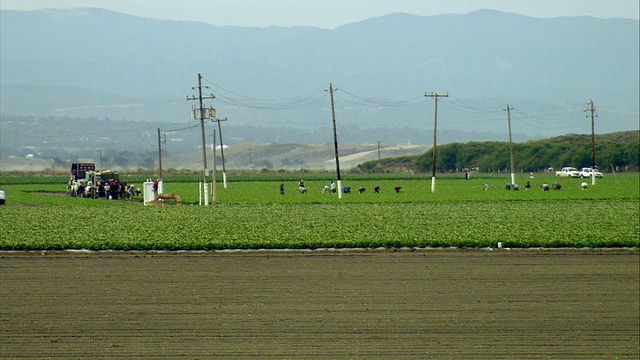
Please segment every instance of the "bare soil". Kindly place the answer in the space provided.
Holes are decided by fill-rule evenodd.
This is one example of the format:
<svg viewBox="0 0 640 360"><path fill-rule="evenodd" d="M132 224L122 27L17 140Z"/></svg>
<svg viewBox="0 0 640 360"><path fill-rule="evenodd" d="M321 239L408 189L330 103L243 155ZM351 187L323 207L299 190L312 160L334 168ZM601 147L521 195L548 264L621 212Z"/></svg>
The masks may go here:
<svg viewBox="0 0 640 360"><path fill-rule="evenodd" d="M638 249L593 250L585 249L543 250L433 249L428 250L192 252L166 253L130 252L0 252L0 358L8 359L362 359L640 359L640 262Z"/></svg>

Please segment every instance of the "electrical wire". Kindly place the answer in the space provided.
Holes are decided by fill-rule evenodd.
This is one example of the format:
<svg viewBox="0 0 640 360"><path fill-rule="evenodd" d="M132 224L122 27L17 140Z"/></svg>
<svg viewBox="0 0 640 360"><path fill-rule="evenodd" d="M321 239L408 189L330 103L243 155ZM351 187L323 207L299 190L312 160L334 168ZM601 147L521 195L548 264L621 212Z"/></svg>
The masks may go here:
<svg viewBox="0 0 640 360"><path fill-rule="evenodd" d="M538 119L540 115L530 115L525 113L518 109L514 109L515 113L512 117L514 120L519 121L529 126L542 129L564 129L574 127L579 125L584 122L584 119L581 119L582 113L580 117L576 117L574 121L570 123L556 124L549 124L543 121ZM560 118L549 118L549 120L559 120L570 119L577 115L577 113L572 113Z"/></svg>
<svg viewBox="0 0 640 360"><path fill-rule="evenodd" d="M494 114L499 113L503 110L501 108L485 109L481 109L470 106L463 103L458 104L458 103L446 100L446 98L443 98L441 104L446 107L457 111L462 113L471 114Z"/></svg>
<svg viewBox="0 0 640 360"><path fill-rule="evenodd" d="M218 94L216 98L222 103L230 105L239 107L256 109L267 110L285 110L302 107L312 104L312 103L320 101L321 99L318 94L314 95L304 98L294 100L292 98L286 103L270 105L263 105L256 103L252 103L247 101L243 101L236 99L220 94Z"/></svg>
<svg viewBox="0 0 640 360"><path fill-rule="evenodd" d="M452 94L449 94L449 97L455 99L459 104L454 103L446 100L448 99L443 97L443 104L450 107L459 109L461 112L463 108L467 110L472 110L479 113L497 113L501 111L501 107L495 108L487 108L483 109L472 106L464 102L460 99L456 97Z"/></svg>
<svg viewBox="0 0 640 360"><path fill-rule="evenodd" d="M180 131L194 128L199 126L199 124L194 124L189 126L177 129L175 129L163 130L164 133L171 132L176 132Z"/></svg>
<svg viewBox="0 0 640 360"><path fill-rule="evenodd" d="M284 110L307 106L315 102L320 100L320 96L322 88L318 88L293 97L273 99L259 98L245 95L235 92L204 78L203 79L206 83L210 84L216 88L222 90L217 93L216 97L220 102L235 106L248 108L268 110Z"/></svg>
<svg viewBox="0 0 640 360"><path fill-rule="evenodd" d="M103 132L89 132L87 133L79 133L61 134L57 134L51 135L53 134L41 135L32 135L12 136L13 139L39 139L62 138L76 137L95 136L100 136L106 134ZM109 134L116 133L120 133L140 131L148 131L148 128L142 128L138 129L134 129L118 130L109 131Z"/></svg>
<svg viewBox="0 0 640 360"><path fill-rule="evenodd" d="M359 105L365 106L378 107L410 106L422 104L424 103L421 96L415 96L407 99L399 100L393 100L375 99L362 97L348 91L341 87L339 88L341 92L349 96L358 100L358 101L343 97L338 94L341 94L334 91L334 96L342 100Z"/></svg>
<svg viewBox="0 0 640 360"><path fill-rule="evenodd" d="M239 107L266 110L285 110L304 107L323 100L321 90L325 90L320 87L293 97L274 99L260 98L244 95L226 88L203 77L205 82L220 90L216 98L222 103ZM582 122L578 119L568 123L562 120L574 119L576 112L572 111L567 112L565 107L539 110L536 114L528 114L516 109L517 114L513 114L515 120L532 127L544 129L555 129L570 128L578 125ZM344 102L358 106L375 108L396 107L407 107L421 105L425 103L422 96L418 95L401 100L372 98L359 95L340 86L336 86L334 97ZM483 108L471 105L452 94L442 98L441 105L456 112L471 115L488 115L500 113L504 110L502 106ZM446 121L447 124L486 123L504 121L497 117L471 117L465 116L464 119ZM420 122L402 122L407 125L416 124ZM368 126L376 122L367 122ZM380 124L388 124L387 120Z"/></svg>

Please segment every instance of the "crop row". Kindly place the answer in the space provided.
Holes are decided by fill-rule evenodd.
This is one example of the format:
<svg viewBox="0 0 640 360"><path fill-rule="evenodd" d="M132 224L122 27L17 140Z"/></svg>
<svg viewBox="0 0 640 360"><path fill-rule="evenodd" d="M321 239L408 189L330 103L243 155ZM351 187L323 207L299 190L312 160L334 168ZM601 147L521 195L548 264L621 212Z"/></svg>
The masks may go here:
<svg viewBox="0 0 640 360"><path fill-rule="evenodd" d="M539 185L543 182L552 183L555 178L529 180L532 184L531 190L505 191L503 180L473 179L468 181L457 179L438 180L435 193L430 192L430 180L357 180L345 181L342 183L352 187L351 192L338 199L337 194L322 193L323 186L328 185L328 181L306 181L308 192L300 195L295 181L272 182L230 182L225 189L221 183L217 185L217 200L219 204L303 204L324 203L328 204L361 203L379 204L384 203L417 203L468 202L551 201L582 200L638 200L640 196L638 177L625 176L618 179L597 179L597 186L591 186L586 190L582 190L580 186L582 179L562 179L562 190L542 191ZM101 207L134 206L141 205L142 196L126 201L112 201L75 198L64 196L66 186L62 184L3 185L8 195L7 202L9 206L19 205ZM199 204L199 183L178 183L166 181L164 187L165 193L177 193L181 198L183 204ZM280 183L285 186L285 194L281 195L279 191ZM360 195L356 187L363 187L367 190ZM380 186L380 193L372 192L375 186ZM403 187L398 193L393 190L397 186ZM489 184L489 191L484 191L484 184ZM140 182L135 185L141 187Z"/></svg>
<svg viewBox="0 0 640 360"><path fill-rule="evenodd" d="M362 204L345 203L339 206L328 204L233 204L213 207L185 206L146 207L131 206L89 209L85 207L10 207L2 209L0 225L0 250L64 249L210 250L215 249L294 249L374 247L491 247L500 242L506 247L638 247L640 232L638 219L640 215L637 201L575 201L554 202L447 202L427 204L408 203Z"/></svg>

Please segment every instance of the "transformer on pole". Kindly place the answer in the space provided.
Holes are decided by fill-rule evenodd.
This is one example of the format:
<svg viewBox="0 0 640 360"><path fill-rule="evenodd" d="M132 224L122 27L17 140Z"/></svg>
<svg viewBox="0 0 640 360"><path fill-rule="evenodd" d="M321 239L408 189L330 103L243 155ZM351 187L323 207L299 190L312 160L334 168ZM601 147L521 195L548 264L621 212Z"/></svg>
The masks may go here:
<svg viewBox="0 0 640 360"><path fill-rule="evenodd" d="M194 96L187 96L187 100L199 100L199 107L198 109L200 118L202 145L203 169L204 202L204 205L209 205L208 186L208 180L207 182L208 173L206 157L206 150L205 129L204 120L208 117L209 113L208 108L205 108L203 104L203 99L214 99L215 95L212 93L209 95L203 97L202 92L202 77L201 73L198 73L198 86L191 87L194 89L198 88L198 97ZM192 111L192 116L196 114L196 111ZM203 86L208 89L208 86Z"/></svg>

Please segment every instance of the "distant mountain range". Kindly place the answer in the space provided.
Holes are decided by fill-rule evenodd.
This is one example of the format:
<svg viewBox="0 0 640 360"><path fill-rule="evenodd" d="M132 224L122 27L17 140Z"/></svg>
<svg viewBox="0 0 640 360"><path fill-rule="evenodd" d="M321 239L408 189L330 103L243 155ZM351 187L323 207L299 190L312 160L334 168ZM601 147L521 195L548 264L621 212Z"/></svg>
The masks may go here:
<svg viewBox="0 0 640 360"><path fill-rule="evenodd" d="M3 114L128 120L188 124L193 101L186 101L186 95L196 95L197 73L202 73L207 94L214 93L217 99L205 101L216 108L219 116L228 118L227 126L281 129L283 135L288 129L331 134L331 114L328 85L334 83L337 123L352 132L371 133L371 139L357 139L363 142L390 141L402 128L425 135L422 144L430 144L434 117L434 100L424 96L425 92L450 93L439 100L438 131L461 133L448 141L464 141L474 134L494 133L496 139L504 139L507 131L506 105L513 107L513 131L521 139L590 132L590 124L583 111L589 98L594 100L598 114L596 130L600 133L639 129L639 24L638 20L573 17L542 19L486 10L460 15L419 16L397 13L345 25L332 30L309 27L221 27L202 23L154 20L89 7L75 10L0 11L0 107Z"/></svg>

